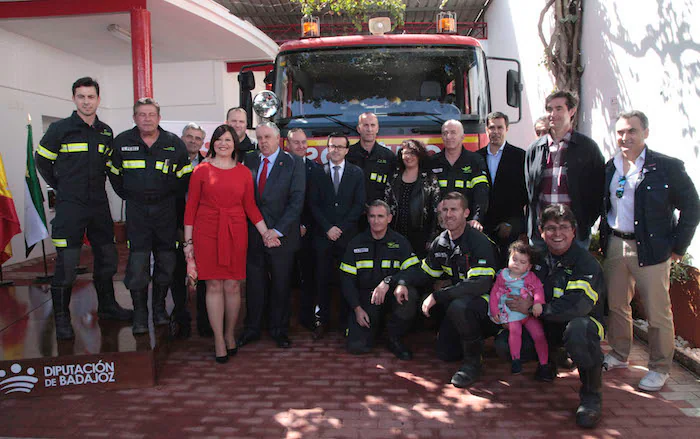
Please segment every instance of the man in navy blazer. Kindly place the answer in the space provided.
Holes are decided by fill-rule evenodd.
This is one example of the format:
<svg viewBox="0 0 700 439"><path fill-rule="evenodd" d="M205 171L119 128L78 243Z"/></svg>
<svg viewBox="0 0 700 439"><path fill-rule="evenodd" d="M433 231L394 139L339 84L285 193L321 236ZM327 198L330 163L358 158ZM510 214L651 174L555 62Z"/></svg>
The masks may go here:
<svg viewBox="0 0 700 439"><path fill-rule="evenodd" d="M315 312L315 268L313 259L312 234L314 223L310 207L310 189L314 172L321 169L320 165L313 160L306 157L308 147L306 133L300 128L293 128L287 132L287 148L289 152L304 162L306 174L306 195L302 212L300 227L301 243L295 259L295 269L299 275L301 291L299 303L299 312L298 316L299 322L303 327L313 331L316 323Z"/></svg>
<svg viewBox="0 0 700 439"><path fill-rule="evenodd" d="M304 203L306 179L303 163L279 147L280 135L279 130L273 122L263 122L255 129L260 154L254 153L246 154L244 163L251 170L255 186L256 203L270 232L278 236L281 246L272 248L265 247L262 237L257 233L253 225L249 223L247 265L246 308L247 312L244 330L238 342L238 346L242 346L260 338L263 316L269 298L269 316L268 325L270 334L280 349L292 346L288 334L290 315L291 275L295 251L298 249L300 241L300 217Z"/></svg>
<svg viewBox="0 0 700 439"><path fill-rule="evenodd" d="M348 154L349 140L344 134L333 133L328 136L328 163L314 173L311 189L310 207L315 225L312 241L315 255L316 281L316 298L319 308L319 319L315 325L313 338L318 339L322 337L329 322L331 301L330 284L331 276L338 268L348 242L358 233L358 223L364 209L366 197L364 183L364 175L362 169L346 161L344 157ZM344 300L340 300L340 327L345 328L347 324L347 306Z"/></svg>
<svg viewBox="0 0 700 439"><path fill-rule="evenodd" d="M525 207L528 202L528 197L524 173L525 151L507 142L506 137L509 127L509 120L507 115L501 112L493 112L487 116L487 134L489 138L489 145L476 151L483 156L487 166L487 172L490 184L489 201L489 206L484 223L484 231L499 247L501 264L507 259L507 247L517 239L520 234L525 232Z"/></svg>

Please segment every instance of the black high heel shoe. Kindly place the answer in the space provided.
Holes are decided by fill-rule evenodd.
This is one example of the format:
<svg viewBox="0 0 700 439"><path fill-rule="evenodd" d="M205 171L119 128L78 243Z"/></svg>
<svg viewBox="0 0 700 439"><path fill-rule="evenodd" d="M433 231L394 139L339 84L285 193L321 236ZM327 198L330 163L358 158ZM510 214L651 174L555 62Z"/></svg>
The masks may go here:
<svg viewBox="0 0 700 439"><path fill-rule="evenodd" d="M227 353L226 355L222 356L215 356L215 361L220 364L223 364L228 362L229 360L229 354Z"/></svg>
<svg viewBox="0 0 700 439"><path fill-rule="evenodd" d="M227 355L230 357L234 356L237 354L238 350L238 346L235 347L227 350Z"/></svg>

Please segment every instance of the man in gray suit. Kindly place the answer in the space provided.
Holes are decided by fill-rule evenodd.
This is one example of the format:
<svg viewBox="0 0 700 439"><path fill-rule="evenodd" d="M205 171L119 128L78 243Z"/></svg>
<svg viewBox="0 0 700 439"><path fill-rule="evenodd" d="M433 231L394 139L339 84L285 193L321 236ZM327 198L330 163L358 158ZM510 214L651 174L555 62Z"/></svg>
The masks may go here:
<svg viewBox="0 0 700 439"><path fill-rule="evenodd" d="M288 335L290 312L290 298L291 292L290 281L294 254L300 244L300 216L304 205L306 175L303 162L280 149L280 131L273 122L264 122L255 129L260 153L246 154L244 162L253 174L256 202L272 235L268 238L278 237L281 245L274 248L265 247L261 236L257 233L253 226L249 224L247 263L247 287L245 328L236 345L241 347L260 338L263 317L267 301L269 305L268 324L270 334L279 348L288 348L292 345Z"/></svg>

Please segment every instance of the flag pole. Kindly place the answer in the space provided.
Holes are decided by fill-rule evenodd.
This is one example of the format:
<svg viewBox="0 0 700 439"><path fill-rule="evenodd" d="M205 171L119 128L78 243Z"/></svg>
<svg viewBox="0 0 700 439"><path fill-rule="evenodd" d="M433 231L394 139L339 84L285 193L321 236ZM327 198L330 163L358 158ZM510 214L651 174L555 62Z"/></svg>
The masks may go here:
<svg viewBox="0 0 700 439"><path fill-rule="evenodd" d="M44 241L42 239L41 243L42 249L42 255L44 271L44 275L36 277L34 283L49 283L53 280L53 275L48 275L48 269L47 260Z"/></svg>

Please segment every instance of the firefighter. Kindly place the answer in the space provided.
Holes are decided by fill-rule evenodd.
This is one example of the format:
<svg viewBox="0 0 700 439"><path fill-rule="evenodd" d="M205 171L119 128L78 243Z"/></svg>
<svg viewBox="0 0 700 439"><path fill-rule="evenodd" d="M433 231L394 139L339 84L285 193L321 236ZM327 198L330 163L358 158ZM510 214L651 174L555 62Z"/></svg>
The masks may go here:
<svg viewBox="0 0 700 439"><path fill-rule="evenodd" d="M382 311L389 305L391 309L391 315L387 324L389 334L387 348L400 360L412 360L412 353L402 342L401 338L410 328L417 310L417 294L411 294L409 300L397 301L392 294L386 295L396 284L392 276L402 269L418 264L419 260L413 253L409 241L398 233L388 228L392 218L388 204L381 200L375 200L369 203L367 216L370 229L361 233L351 240L340 265L341 275L341 290L353 313L349 315L348 323L347 350L353 354L363 354L371 350L379 328Z"/></svg>
<svg viewBox="0 0 700 439"><path fill-rule="evenodd" d="M454 120L448 120L442 126L441 132L444 146L444 150L432 156L427 166L437 178L442 196L454 191L462 193L470 202L469 207L470 213L469 224L472 228L482 231L489 200L489 184L485 161L479 154L467 150L463 147L464 129L460 121Z"/></svg>
<svg viewBox="0 0 700 439"><path fill-rule="evenodd" d="M497 262L495 246L484 234L468 226L467 221L469 216L468 201L460 192L451 192L446 195L440 203L441 213L446 230L435 239L420 267L416 266L408 270L402 270L398 277L398 285L394 294L398 297L411 297L407 286L424 287L434 280L442 279L449 280L450 285L433 292L424 299L421 306L423 313L428 317L435 305L440 304L446 311L446 317L442 322L438 336L437 355L445 360L458 359L460 349L464 360L462 367L452 376L451 383L456 387L465 387L473 382L478 376L481 366L481 353L483 338L495 335L500 328L487 317L489 293L495 277ZM486 316L485 322L469 319L474 309ZM471 380L467 379L464 371L468 371Z"/></svg>
<svg viewBox="0 0 700 439"><path fill-rule="evenodd" d="M176 135L160 128L160 105L151 98L142 98L135 103L133 117L136 126L115 137L109 175L116 193L126 200L127 230L128 245L130 250L124 283L130 291L134 305L133 334L148 333L148 311L147 307L148 285L151 279L150 256L153 251L155 262L153 271L152 306L154 326L167 325L169 320L165 307L165 299L171 283L176 262L177 218L177 198L184 196L192 169L184 142Z"/></svg>
<svg viewBox="0 0 700 439"><path fill-rule="evenodd" d="M105 187L106 164L112 146L113 136L111 128L99 120L96 114L100 101L99 84L89 76L77 80L72 86L73 100L77 108L71 116L51 124L42 139L36 153L36 166L43 178L56 192L56 214L52 224L52 240L57 251L55 271L51 287L57 339L71 339L75 336L71 324L69 305L76 267L79 263L81 248L86 231L92 248L94 260L93 279L98 299L98 316L103 319L131 320L132 311L121 308L114 298L113 276L117 270L117 254L114 242L113 224Z"/></svg>

